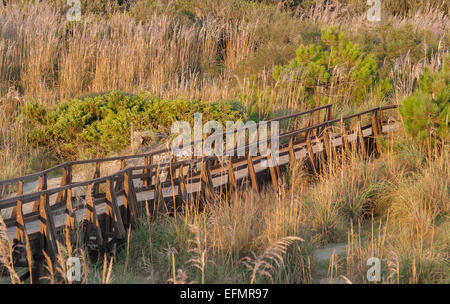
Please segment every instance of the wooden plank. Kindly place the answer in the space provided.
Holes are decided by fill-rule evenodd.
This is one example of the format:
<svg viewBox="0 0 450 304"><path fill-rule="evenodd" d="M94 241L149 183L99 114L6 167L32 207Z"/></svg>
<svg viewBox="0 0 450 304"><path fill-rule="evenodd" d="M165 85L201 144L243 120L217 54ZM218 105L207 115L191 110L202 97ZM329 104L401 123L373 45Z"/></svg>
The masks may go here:
<svg viewBox="0 0 450 304"><path fill-rule="evenodd" d="M133 172L130 170L125 173L124 179L124 183L123 187L125 192L124 201L124 207L126 216L126 220L127 224L131 224L133 228L136 227L138 219L138 210L136 194L133 182L131 177Z"/></svg>

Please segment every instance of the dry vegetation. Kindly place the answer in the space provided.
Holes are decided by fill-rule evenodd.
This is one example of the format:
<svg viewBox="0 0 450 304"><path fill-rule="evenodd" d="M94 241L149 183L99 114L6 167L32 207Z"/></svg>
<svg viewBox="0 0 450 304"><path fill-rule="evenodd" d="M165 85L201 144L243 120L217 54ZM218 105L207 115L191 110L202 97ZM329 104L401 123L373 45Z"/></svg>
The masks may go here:
<svg viewBox="0 0 450 304"><path fill-rule="evenodd" d="M380 97L375 86L370 86L362 102L357 104L337 92L348 92L353 83L331 82L324 89L322 103L335 103L335 115L342 115L386 104L399 104L416 89L418 80L427 68L434 74L442 69L449 47L448 2L428 0L422 6L416 1L384 1L382 22L374 24L367 22L363 1L258 1L137 0L124 7L102 1L83 1L82 22L68 23L65 17L65 1L0 1L0 180L47 167L58 161L50 147L36 145L26 139L31 131L25 125L20 107L33 101L49 108L75 97L113 90L149 94L167 99L233 100L242 103L250 118L261 119L311 107L311 102L303 84L311 80L306 74L296 75L295 81L282 81L273 77L276 66L287 66L295 57L298 46L321 43L321 31L333 26L361 48L361 52L372 54L380 79L389 78L390 90ZM367 259L374 256L382 259L382 283L449 283L449 167L448 142L426 149L401 130L395 137L383 141L384 151L378 159L363 160L354 154L330 164L329 169L320 176L309 176L298 163L288 169L283 186L279 191L265 190L259 193L248 191L208 203L200 213L191 202L175 216L160 214L157 218L143 219L139 228L132 233L116 258L92 264L80 248L76 253L83 258L83 282L260 283L305 283L318 282L323 265L314 258L314 250L330 243L347 243L347 251L341 256L331 256L328 277L342 277L354 283L366 283ZM63 272L58 272L72 251L61 244L58 261L47 263L50 282L67 282ZM4 241L0 222L0 261L9 266L10 244ZM338 67L330 74L340 80ZM18 282L12 271L12 281Z"/></svg>

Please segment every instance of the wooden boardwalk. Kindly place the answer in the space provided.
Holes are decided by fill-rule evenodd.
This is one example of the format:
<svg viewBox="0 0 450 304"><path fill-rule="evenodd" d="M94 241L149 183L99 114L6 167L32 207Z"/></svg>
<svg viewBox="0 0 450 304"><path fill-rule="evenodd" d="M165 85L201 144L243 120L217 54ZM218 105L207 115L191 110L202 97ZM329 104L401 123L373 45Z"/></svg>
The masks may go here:
<svg viewBox="0 0 450 304"><path fill-rule="evenodd" d="M4 219L7 226L8 237L19 247L15 261L17 266L33 265L33 281L37 282L42 258L42 250L54 258L56 254L56 240L61 238L62 232L67 230L71 234L80 233L81 226L84 241L93 245L100 252L108 251L112 244L126 237L128 227L135 227L138 217L142 215L146 207L154 214L163 206L173 208L189 201L198 201L238 189L240 184L248 182L256 191L268 177L276 190L279 186L281 168L295 161L305 161L312 170L316 171L338 152L352 150L366 155L381 152L379 137L398 128L398 122L385 112L395 110L396 106L381 107L337 119L331 119L331 104L307 111L273 119L280 123L278 155L264 154L250 155L249 150L270 139L257 138L255 142L234 148L230 157L211 156L183 159L174 158L167 148L143 154L69 162L41 172L8 180L0 181L0 187L15 187L17 194L0 200L0 210L13 209L9 217ZM92 166L92 179L74 182L72 171L75 166ZM120 170L108 176L102 176L102 166L120 161ZM39 178L39 188L24 195L24 182ZM59 186L48 187L49 176L61 173ZM245 151L244 156L237 156L237 151ZM141 165L128 165L137 160ZM241 130L234 130L233 137ZM273 163L276 155L279 162ZM192 142L190 147L200 143ZM226 133L220 135L225 139Z"/></svg>

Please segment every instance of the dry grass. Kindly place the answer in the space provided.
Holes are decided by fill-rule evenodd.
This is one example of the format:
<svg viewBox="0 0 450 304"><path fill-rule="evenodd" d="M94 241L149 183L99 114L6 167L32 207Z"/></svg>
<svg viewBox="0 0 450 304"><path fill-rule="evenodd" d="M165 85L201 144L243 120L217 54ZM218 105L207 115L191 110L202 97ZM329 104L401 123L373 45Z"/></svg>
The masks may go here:
<svg viewBox="0 0 450 304"><path fill-rule="evenodd" d="M0 217L0 273L2 273L6 270L9 276L12 283L15 284L21 284L22 282L20 278L14 268L13 261L13 242L9 239L6 226L1 216Z"/></svg>
<svg viewBox="0 0 450 304"><path fill-rule="evenodd" d="M315 280L321 266L314 260L312 252L324 244L347 241L346 257L333 256L327 266L329 278L344 277L351 282L365 282L366 260L373 256L384 258L382 283L448 283L449 175L448 144L441 152L428 157L400 132L397 137L384 141L385 150L379 159L364 160L354 154L341 162L333 162L320 177L310 176L299 163L290 167L283 186L278 193L269 188L257 193L250 190L207 204L201 213L192 201L176 219L165 213L156 218L148 216L144 226L128 236L124 263L105 256L102 265L92 265L83 250L76 253L82 258L83 283L98 282L106 283L133 280L133 275L144 273L154 282L186 283L194 280L204 283L220 282L243 283L268 280L278 283L309 283ZM0 5L0 180L50 166L49 151L31 146L26 140L27 132L18 118L20 106L33 99L44 105L53 105L63 99L110 90L145 91L165 97L199 98L205 100L238 99L258 118L307 108L299 80L282 87L272 79L274 65L287 63L292 59L299 44L316 42L319 30L333 25L356 37L364 30L377 31L377 25L368 25L361 1L346 0L347 5L331 2L292 14L274 6L248 5L240 1L182 1L183 7L194 15L180 14L170 1L159 1L155 7L141 0L128 12L104 8L96 0L87 8L80 23L68 24L63 13L64 1ZM428 41L423 42L423 58L418 60L409 51L394 57L389 73L394 89L388 100L379 100L371 94L364 105L337 104L335 115L347 114L388 103L397 103L412 92L426 65L432 72L440 69L443 57L448 51L449 15L430 6L420 9L415 5L408 14L396 16L384 11L382 24L397 29L409 25L414 32L429 31L440 42L430 55ZM77 249L60 245L57 259L46 263L49 282L68 282L62 270L65 262ZM11 266L12 244L6 239L0 216L0 255L14 282L20 282ZM398 10L412 1L386 1L387 8ZM336 91L329 90L329 102L339 102ZM305 241L286 247L300 238ZM242 264L243 256L250 269Z"/></svg>
<svg viewBox="0 0 450 304"><path fill-rule="evenodd" d="M298 241L302 241L302 239L298 237L285 237L275 243L269 245L266 249L262 254L258 256L253 252L253 258L249 257L244 257L242 261L246 267L252 272L250 284L254 284L258 275L268 277L273 283L273 275L271 272L277 271L275 267L281 267L283 263L283 255L285 255L288 248L293 242Z"/></svg>

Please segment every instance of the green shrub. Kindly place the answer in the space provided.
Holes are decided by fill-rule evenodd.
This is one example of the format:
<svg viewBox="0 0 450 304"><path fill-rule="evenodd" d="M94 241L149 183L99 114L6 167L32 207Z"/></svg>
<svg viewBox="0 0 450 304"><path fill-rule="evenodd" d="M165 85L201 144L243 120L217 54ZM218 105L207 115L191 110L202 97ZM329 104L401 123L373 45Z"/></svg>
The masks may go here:
<svg viewBox="0 0 450 304"><path fill-rule="evenodd" d="M448 54L444 59L443 70L432 75L427 68L419 81L419 86L413 96L407 97L403 102L399 110L402 116L404 125L406 130L409 135L421 144L425 144L429 143L433 144L438 140L448 140L449 134L449 125L448 123L450 111L450 88L449 84L450 76L450 71L449 67L450 61L450 57Z"/></svg>
<svg viewBox="0 0 450 304"><path fill-rule="evenodd" d="M130 95L120 92L112 92L104 94L77 99L62 103L53 109L47 109L33 102L28 103L22 110L28 121L28 127L32 130L30 134L31 141L40 145L56 144L57 150L66 156L77 154L81 147L86 147L89 154L102 154L123 149L130 144L130 128L132 122L135 130L151 130L164 133L168 133L173 122L180 120L193 122L194 113L199 112L204 114L203 120L215 120L222 121L246 118L238 104L230 102L221 102L213 104L197 100L191 101L183 99L170 100L158 98L144 94L136 95Z"/></svg>
<svg viewBox="0 0 450 304"><path fill-rule="evenodd" d="M296 52L296 58L289 64L285 66L276 66L274 73L274 79L280 83L289 83L293 81L297 82L302 86L306 99L314 97L317 86L323 87L329 93L344 101L359 104L363 102L371 90L376 89L381 98L391 89L391 87L388 79L381 80L377 71L377 66L375 58L372 54L366 54L361 50L359 46L348 40L344 35L332 27L328 31L322 30L321 40L319 44L301 45Z"/></svg>
<svg viewBox="0 0 450 304"><path fill-rule="evenodd" d="M358 44L364 52L369 52L376 57L379 72L381 77L386 77L390 74L395 61L399 58L409 56L412 64L416 64L425 57L430 58L431 54L436 53L440 44L442 48L448 46L448 40L444 37L441 38L429 30L423 30L415 28L412 24L406 24L399 26L394 26L391 21L377 25L367 25L363 26L355 33L349 33L349 38L354 42Z"/></svg>

